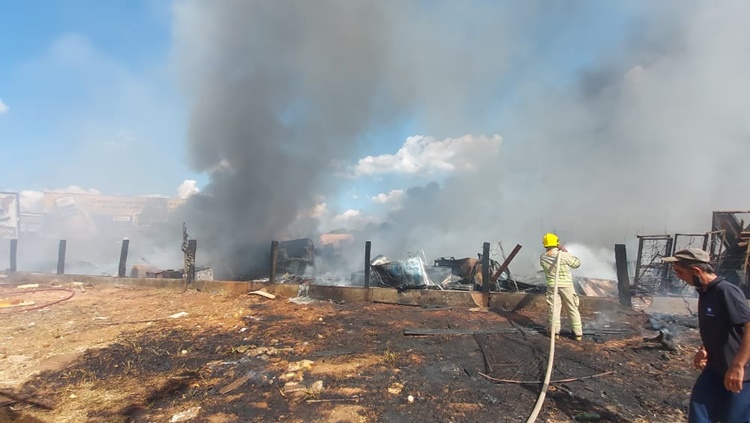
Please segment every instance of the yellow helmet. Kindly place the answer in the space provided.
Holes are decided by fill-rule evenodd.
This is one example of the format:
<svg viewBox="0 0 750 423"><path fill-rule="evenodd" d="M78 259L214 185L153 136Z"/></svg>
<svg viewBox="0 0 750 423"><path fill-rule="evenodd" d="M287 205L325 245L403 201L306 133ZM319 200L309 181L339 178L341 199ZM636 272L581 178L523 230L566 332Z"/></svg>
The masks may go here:
<svg viewBox="0 0 750 423"><path fill-rule="evenodd" d="M550 248L559 246L559 240L558 236L553 233L548 233L543 236L543 240L542 240L544 248Z"/></svg>

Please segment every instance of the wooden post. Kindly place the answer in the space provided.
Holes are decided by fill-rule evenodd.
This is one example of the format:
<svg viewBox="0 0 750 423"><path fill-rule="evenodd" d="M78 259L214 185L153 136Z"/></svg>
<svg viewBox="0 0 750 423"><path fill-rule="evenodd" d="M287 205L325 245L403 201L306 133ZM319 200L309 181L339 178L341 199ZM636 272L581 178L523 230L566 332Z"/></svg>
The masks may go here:
<svg viewBox="0 0 750 423"><path fill-rule="evenodd" d="M197 240L191 238L188 242L188 248L189 254L191 259L188 265L187 271L187 275L186 280L188 284L192 283L195 279L195 267L197 244Z"/></svg>
<svg viewBox="0 0 750 423"><path fill-rule="evenodd" d="M64 274L65 267L66 245L66 240L60 240L59 243L58 259L57 268L57 274L60 275Z"/></svg>
<svg viewBox="0 0 750 423"><path fill-rule="evenodd" d="M632 307L632 300L627 265L627 261L626 246L623 244L615 244L615 251L616 267L618 282L618 294L620 303L624 306Z"/></svg>
<svg viewBox="0 0 750 423"><path fill-rule="evenodd" d="M277 264L279 241L272 241L271 246L270 264L270 268L269 283L275 283L275 277L277 269Z"/></svg>
<svg viewBox="0 0 750 423"><path fill-rule="evenodd" d="M18 240L16 239L11 239L10 242L10 272L16 272L17 270L17 246Z"/></svg>
<svg viewBox="0 0 750 423"><path fill-rule="evenodd" d="M484 307L489 307L490 299L490 292L491 284L489 272L489 263L490 245L487 241L483 243L482 262L482 296L483 300L482 301Z"/></svg>
<svg viewBox="0 0 750 423"><path fill-rule="evenodd" d="M126 273L126 265L128 253L129 245L129 239L126 238L122 240L121 251L119 262L118 273L118 277L125 277Z"/></svg>
<svg viewBox="0 0 750 423"><path fill-rule="evenodd" d="M370 268L371 260L371 241L366 241L365 246L364 271L364 277L365 299L367 302L371 301L370 279L370 275L371 267Z"/></svg>

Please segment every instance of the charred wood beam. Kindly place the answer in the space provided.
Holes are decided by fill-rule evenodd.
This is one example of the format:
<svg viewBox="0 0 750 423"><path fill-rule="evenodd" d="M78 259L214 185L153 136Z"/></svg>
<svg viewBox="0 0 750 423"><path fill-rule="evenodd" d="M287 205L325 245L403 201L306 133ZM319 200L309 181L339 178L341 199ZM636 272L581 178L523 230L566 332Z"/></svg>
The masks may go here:
<svg viewBox="0 0 750 423"><path fill-rule="evenodd" d="M275 283L275 277L277 269L277 262L279 247L279 241L272 241L271 245L270 264L270 268L269 283Z"/></svg>
<svg viewBox="0 0 750 423"><path fill-rule="evenodd" d="M509 265L518 253L522 247L519 243L514 248L510 254L504 261L492 277L491 282L494 284L499 277L509 266Z"/></svg>
<svg viewBox="0 0 750 423"><path fill-rule="evenodd" d="M195 267L195 263L197 247L197 240L191 238L188 242L188 255L189 259L187 268L186 269L186 280L187 284L191 284L195 279L195 275L196 271Z"/></svg>
<svg viewBox="0 0 750 423"><path fill-rule="evenodd" d="M65 270L66 243L66 240L59 240L58 258L57 269L57 274L60 275L64 274Z"/></svg>
<svg viewBox="0 0 750 423"><path fill-rule="evenodd" d="M486 241L483 245L482 260L481 258L482 267L481 271L482 271L481 277L482 277L482 304L485 308L490 306L490 293L491 283L489 279L489 269L490 261L489 257L490 251L490 244Z"/></svg>
<svg viewBox="0 0 750 423"><path fill-rule="evenodd" d="M627 266L627 260L626 245L622 244L615 244L615 254L618 285L618 294L621 305L633 308L632 307L632 298L630 288L630 284Z"/></svg>
<svg viewBox="0 0 750 423"><path fill-rule="evenodd" d="M126 273L126 265L128 253L129 245L129 239L125 238L127 239L123 239L121 247L121 252L119 261L118 272L118 277L125 277Z"/></svg>
<svg viewBox="0 0 750 423"><path fill-rule="evenodd" d="M365 301L370 301L371 299L370 281L371 261L371 241L366 241L365 246L364 271L364 279L365 297Z"/></svg>
<svg viewBox="0 0 750 423"><path fill-rule="evenodd" d="M404 329L404 336L427 336L450 335L472 335L493 334L516 333L531 333L535 332L539 334L546 334L546 328L542 329L537 329L527 328L523 330L516 328L480 329L418 329ZM627 329L611 329L588 329L583 331L584 335L626 334L634 331Z"/></svg>
<svg viewBox="0 0 750 423"><path fill-rule="evenodd" d="M712 231L723 230L725 231L725 236L724 241L727 248L737 243L741 237L741 233L744 229L744 223L739 220L736 215L748 213L744 211L714 211L712 218Z"/></svg>

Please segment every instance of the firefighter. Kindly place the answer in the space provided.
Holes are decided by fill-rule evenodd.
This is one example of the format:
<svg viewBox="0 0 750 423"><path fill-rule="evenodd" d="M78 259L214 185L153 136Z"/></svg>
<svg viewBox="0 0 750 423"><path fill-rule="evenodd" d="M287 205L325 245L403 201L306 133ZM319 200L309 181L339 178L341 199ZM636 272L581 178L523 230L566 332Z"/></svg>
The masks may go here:
<svg viewBox="0 0 750 423"><path fill-rule="evenodd" d="M571 328L576 341L582 341L582 324L578 308L579 304L579 298L575 291L571 270L579 267L581 263L579 259L568 252L564 246L560 245L558 236L553 233L546 233L542 241L546 251L540 258L540 264L544 271L547 281L546 300L548 307L548 332L551 336L552 332L558 339L561 328L561 305L565 309L570 321ZM557 262L559 258L559 269L557 277L558 298L554 298L554 286Z"/></svg>

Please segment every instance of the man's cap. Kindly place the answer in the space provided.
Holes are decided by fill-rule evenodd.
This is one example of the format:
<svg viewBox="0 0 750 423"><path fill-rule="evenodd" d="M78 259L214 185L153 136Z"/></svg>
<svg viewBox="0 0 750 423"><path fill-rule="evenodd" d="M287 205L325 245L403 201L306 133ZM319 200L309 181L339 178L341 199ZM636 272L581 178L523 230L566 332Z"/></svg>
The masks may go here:
<svg viewBox="0 0 750 423"><path fill-rule="evenodd" d="M671 257L666 257L661 260L664 262L672 262L689 261L705 263L711 263L710 256L707 252L701 249L695 248L689 248L678 251Z"/></svg>

